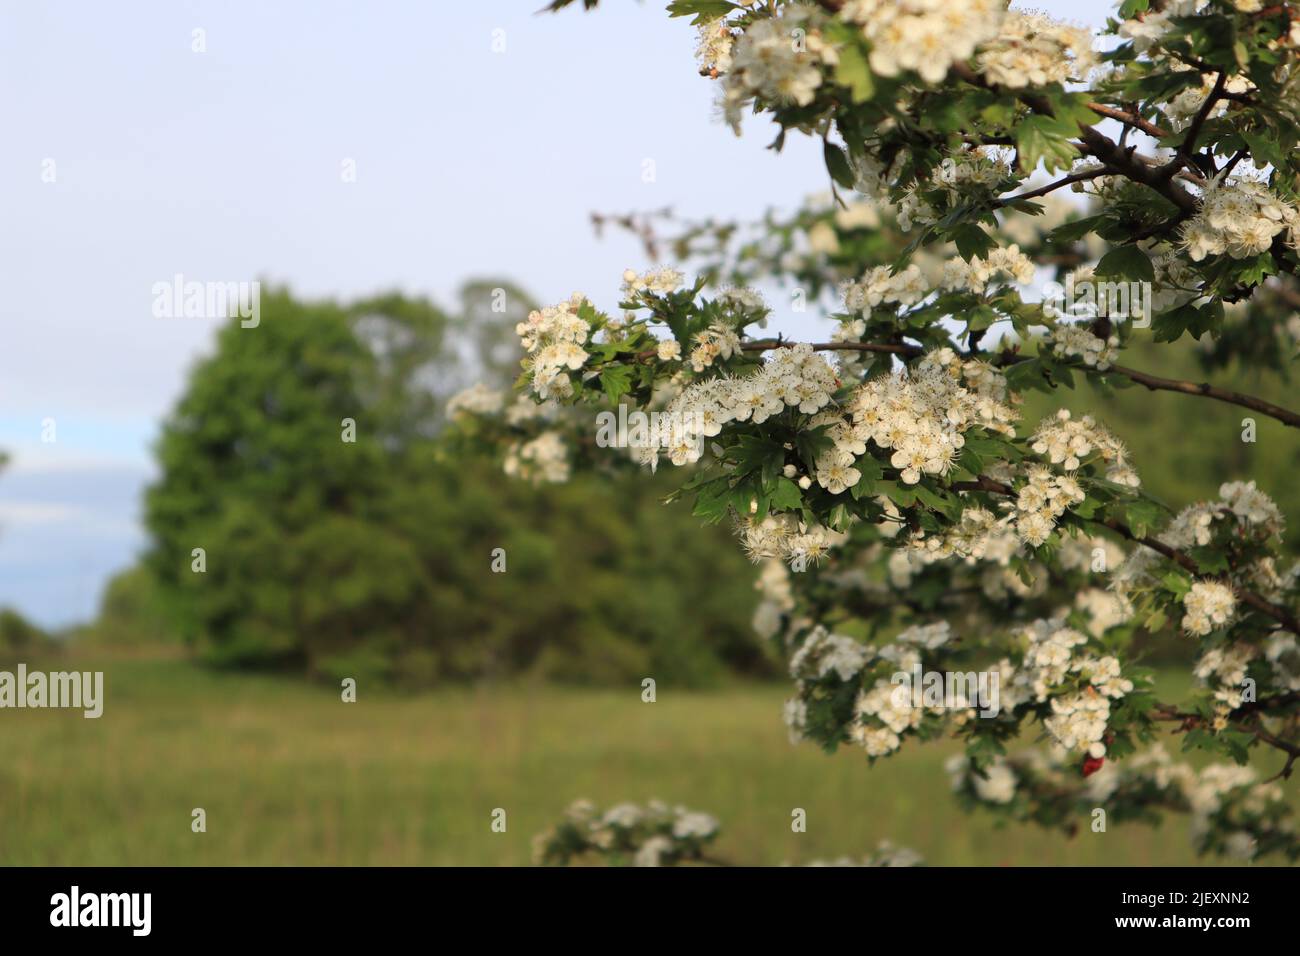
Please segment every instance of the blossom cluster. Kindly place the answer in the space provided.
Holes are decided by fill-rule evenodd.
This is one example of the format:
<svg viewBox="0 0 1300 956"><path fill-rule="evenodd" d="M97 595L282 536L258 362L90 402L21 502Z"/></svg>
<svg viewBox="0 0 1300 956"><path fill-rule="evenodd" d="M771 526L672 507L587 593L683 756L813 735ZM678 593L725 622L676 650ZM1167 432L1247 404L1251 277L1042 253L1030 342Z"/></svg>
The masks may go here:
<svg viewBox="0 0 1300 956"><path fill-rule="evenodd" d="M1053 418L1043 419L1031 439L1031 447L1036 453L1047 456L1053 465L1060 465L1068 472L1077 471L1095 453L1105 468L1106 479L1117 484L1135 488L1140 485L1140 479L1130 463L1126 447L1090 415L1084 415L1075 420L1068 409L1060 409Z"/></svg>
<svg viewBox="0 0 1300 956"><path fill-rule="evenodd" d="M1033 261L1021 251L1016 244L1010 246L993 248L986 257L972 257L969 262L959 258L952 259L945 263L941 284L943 288L965 290L982 294L994 278L1002 276L1024 285L1034 281L1035 267Z"/></svg>
<svg viewBox="0 0 1300 956"><path fill-rule="evenodd" d="M990 82L1003 87L1016 88L1082 80L1097 61L1092 45L1092 36L1089 30L1062 23L1044 15L1010 12L1003 21L997 37L983 46L977 58L978 68Z"/></svg>
<svg viewBox="0 0 1300 956"><path fill-rule="evenodd" d="M980 801L997 805L1009 804L1015 797L1019 778L1011 763L1003 757L996 758L979 772L965 754L955 754L946 761L944 766L953 790L958 791L969 788Z"/></svg>
<svg viewBox="0 0 1300 956"><path fill-rule="evenodd" d="M853 425L852 437L864 443L868 439L891 454L890 461L906 484L917 484L923 475L945 475L965 445L964 433L975 426L1013 436L1017 411L992 397L974 392L957 383L939 363L919 364L907 371L870 379L857 388L846 406Z"/></svg>
<svg viewBox="0 0 1300 956"><path fill-rule="evenodd" d="M713 378L694 382L668 404L670 420L681 424L670 438L668 454L675 465L698 462L703 452L703 438L716 436L726 423L751 421L760 424L790 407L811 415L827 405L838 385L834 371L826 360L814 352L809 344L802 343L793 347L774 349L756 373L743 376ZM723 345L711 339L708 347L721 349ZM734 351L739 345L727 340L725 347Z"/></svg>
<svg viewBox="0 0 1300 956"><path fill-rule="evenodd" d="M1000 0L849 0L840 8L840 16L849 22L860 25L871 46L869 61L872 71L881 76L896 76L905 71L917 72L927 83L936 83L944 78L952 64L968 60L981 43L996 36L1005 13L1005 3Z"/></svg>
<svg viewBox="0 0 1300 956"><path fill-rule="evenodd" d="M1014 525L1021 540L1033 546L1043 545L1051 535L1059 519L1070 507L1084 501L1086 495L1077 481L1069 475L1057 475L1041 465L1029 469L1017 495L1014 505Z"/></svg>
<svg viewBox="0 0 1300 956"><path fill-rule="evenodd" d="M829 860L814 860L804 865L812 867L914 867L923 865L923 860L919 853L909 848L896 846L889 841L880 841L874 852L860 860L845 856Z"/></svg>
<svg viewBox="0 0 1300 956"><path fill-rule="evenodd" d="M728 72L732 63L732 53L735 43L735 34L727 20L723 18L698 26L698 41L695 55L702 71L716 76Z"/></svg>
<svg viewBox="0 0 1300 956"><path fill-rule="evenodd" d="M870 648L853 638L832 633L822 625L816 625L790 659L789 668L791 676L798 680L826 678L833 674L843 683L850 683L876 653Z"/></svg>
<svg viewBox="0 0 1300 956"><path fill-rule="evenodd" d="M1236 600L1231 587L1221 582L1209 580L1197 580L1182 599L1186 612L1181 623L1183 630L1192 636L1204 636L1230 623L1236 606Z"/></svg>
<svg viewBox="0 0 1300 956"><path fill-rule="evenodd" d="M1188 618L1183 625L1190 634L1202 635L1227 622L1235 605L1232 586L1255 587L1276 599L1293 587L1300 573L1300 563L1294 564L1286 573L1279 573L1273 555L1259 553L1258 548L1275 546L1281 542L1283 518L1276 504L1251 482L1225 482L1219 489L1220 499L1215 502L1199 502L1184 507L1157 537L1162 544L1181 551L1212 546L1252 549L1233 563L1227 579L1221 582L1198 582L1204 586L1183 596ZM1151 579L1150 570L1157 560L1153 553L1145 549L1136 549L1115 575L1114 586L1122 590L1129 590Z"/></svg>
<svg viewBox="0 0 1300 956"><path fill-rule="evenodd" d="M719 832L719 823L712 815L653 800L644 806L632 803L620 803L602 814L590 800L578 800L569 806L559 824L535 835L532 840L534 860L538 865L565 866L584 857L604 858L609 864L657 867L692 862L715 863L703 854ZM911 849L883 839L872 853L859 860L847 857L830 860L814 860L804 865L811 867L911 867L923 865L922 857Z"/></svg>
<svg viewBox="0 0 1300 956"><path fill-rule="evenodd" d="M1195 665L1193 673L1197 680L1213 689L1216 716L1213 729L1219 731L1226 728L1228 715L1244 703L1244 691L1247 669L1259 652L1252 646L1242 643L1208 648Z"/></svg>
<svg viewBox="0 0 1300 956"><path fill-rule="evenodd" d="M943 214L933 205L935 201L954 206L961 202L981 198L988 200L995 198L1000 185L1010 177L1011 170L1005 156L984 147L977 147L962 153L957 157L946 157L931 173L923 184L909 186L898 201L896 215L898 227L907 233L916 225L928 225L938 222Z"/></svg>
<svg viewBox="0 0 1300 956"><path fill-rule="evenodd" d="M1186 129L1201 110L1207 98L1213 91L1218 81L1219 73L1202 73L1200 85L1185 89L1164 105L1164 112L1167 118L1167 124L1175 133ZM1234 75L1226 78L1223 91L1230 94L1246 94L1254 85L1244 76ZM1220 100L1211 109L1206 118L1213 118L1223 115L1227 109L1228 101ZM1180 62L1174 62L1171 68L1176 72L1191 71L1194 67Z"/></svg>
<svg viewBox="0 0 1300 956"><path fill-rule="evenodd" d="M930 291L928 284L916 264L910 264L905 268L896 272L887 266L875 266L859 279L842 283L840 289L846 308L850 313L868 316L877 306L894 304L908 306L920 302Z"/></svg>
<svg viewBox="0 0 1300 956"><path fill-rule="evenodd" d="M552 483L562 483L568 480L570 472L566 446L560 433L551 429L528 441L514 443L507 452L504 462L504 470L507 475L529 481L535 484Z"/></svg>
<svg viewBox="0 0 1300 956"><path fill-rule="evenodd" d="M533 391L542 399L568 397L574 390L568 371L582 368L589 354L584 347L590 341L591 325L577 314L586 301L582 294L576 292L568 301L531 312L525 321L517 324L516 329L526 354L523 362L525 369L531 371Z"/></svg>
<svg viewBox="0 0 1300 956"><path fill-rule="evenodd" d="M1073 805L1079 815L1091 815L1099 806L1121 819L1159 809L1189 812L1190 838L1198 852L1218 854L1249 862L1265 848L1283 850L1294 856L1299 850L1291 807L1277 783L1261 782L1253 768L1216 762L1199 770L1186 763L1177 762L1158 744L1122 762L1107 762L1087 778L1081 778L1076 767L1064 764L1066 754L1058 748L999 757L981 768L965 755L956 755L946 763L953 791L975 802L1018 819L1036 819L1043 808ZM1068 827L1073 814L1069 812L1060 824Z"/></svg>
<svg viewBox="0 0 1300 956"><path fill-rule="evenodd" d="M990 363L982 359L961 357L952 348L942 347L926 353L917 362L918 371L927 371L933 368L943 370L953 381L979 396L1003 403L1008 402L1007 378Z"/></svg>
<svg viewBox="0 0 1300 956"><path fill-rule="evenodd" d="M622 276L622 288L625 295L632 296L648 293L656 295L667 295L679 289L683 282L683 276L681 272L671 267L664 266L639 274L633 269L626 269Z"/></svg>
<svg viewBox="0 0 1300 956"><path fill-rule="evenodd" d="M1208 255L1226 254L1237 259L1252 257L1268 250L1276 236L1287 230L1289 241L1295 246L1299 212L1290 204L1270 191L1265 184L1251 179L1239 179L1229 182L1221 176L1211 181L1205 190L1197 213L1184 224L1181 235L1183 245L1192 261L1200 261Z"/></svg>
<svg viewBox="0 0 1300 956"><path fill-rule="evenodd" d="M818 564L831 549L845 540L847 535L818 524L809 524L792 514L770 514L759 520L746 514L739 519L739 536L745 552L756 562L768 559L777 559L788 562L793 570L802 571Z"/></svg>
<svg viewBox="0 0 1300 956"><path fill-rule="evenodd" d="M940 534L926 534L921 528L910 534L904 543L906 550L897 553L907 555L910 561L929 564L955 556L971 564L984 560L991 560L1005 565L1019 550L1017 538L1005 519L1000 519L982 506L973 505L963 509L960 518ZM899 586L906 587L908 580L899 581Z"/></svg>
<svg viewBox="0 0 1300 956"><path fill-rule="evenodd" d="M740 352L740 336L733 327L719 321L694 335L694 345L688 358L694 372L700 372L711 366L719 359L725 360Z"/></svg>
<svg viewBox="0 0 1300 956"><path fill-rule="evenodd" d="M1010 681L1010 692L1003 690L1005 706L1014 708L1022 703L1049 703L1050 714L1044 718L1044 727L1056 744L1068 751L1081 751L1095 759L1106 754L1105 737L1113 700L1120 700L1134 690L1134 682L1122 676L1119 661L1112 655L1097 655L1089 649L1087 636L1065 625L1062 615L1038 620L1020 629L1018 636L1025 646L1023 660Z"/></svg>
<svg viewBox="0 0 1300 956"><path fill-rule="evenodd" d="M727 51L729 58L723 81L721 106L726 120L737 132L744 107L756 99L771 106L808 106L823 81L823 66L834 66L838 61L835 48L821 37L811 10L796 7L785 9L781 16L754 20ZM717 57L721 51L720 40L710 44L704 55Z"/></svg>
<svg viewBox="0 0 1300 956"><path fill-rule="evenodd" d="M920 671L924 656L943 649L951 639L950 625L944 620L930 624L909 626L897 635L891 643L871 647L847 636L834 634L822 625L815 625L790 659L790 673L796 680L796 696L785 703L785 720L794 744L809 735L808 719L810 704L821 699L825 682L833 680L837 686L858 686L851 713L839 731L873 758L885 756L901 748L904 735L919 728L928 715L947 716L959 725L972 720L988 702L968 699L964 690L954 683L952 698L938 695L915 698L891 678L880 675L882 666L890 675ZM1008 661L998 666L998 677L1012 677Z"/></svg>
<svg viewBox="0 0 1300 956"><path fill-rule="evenodd" d="M632 803L617 804L602 814L589 800L578 800L568 808L561 823L533 837L534 861L542 865L566 865L574 859L589 854L604 856L614 862L653 867L700 859L706 846L718 835L719 822L709 814L653 800L644 806Z"/></svg>
<svg viewBox="0 0 1300 956"><path fill-rule="evenodd" d="M1113 334L1104 339L1096 335L1084 325L1060 323L1054 326L1045 334L1045 339L1052 352L1063 358L1079 357L1085 365L1104 371L1110 368L1118 354L1120 341L1118 336Z"/></svg>
<svg viewBox="0 0 1300 956"><path fill-rule="evenodd" d="M468 416L496 415L504 409L505 399L501 392L482 383L476 383L453 396L447 401L446 412L448 419L453 420ZM534 407L534 403L528 402L529 406Z"/></svg>

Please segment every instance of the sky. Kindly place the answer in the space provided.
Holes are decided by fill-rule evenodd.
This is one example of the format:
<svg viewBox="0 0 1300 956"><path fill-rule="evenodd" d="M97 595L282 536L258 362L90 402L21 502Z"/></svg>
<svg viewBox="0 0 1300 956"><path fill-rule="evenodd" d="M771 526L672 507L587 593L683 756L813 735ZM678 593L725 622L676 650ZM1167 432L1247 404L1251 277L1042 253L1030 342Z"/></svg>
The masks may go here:
<svg viewBox="0 0 1300 956"><path fill-rule="evenodd" d="M105 583L143 549L139 499L152 474L151 449L160 421L180 395L189 367L212 346L216 320L154 317L152 286L172 280L284 282L302 297L358 298L393 288L450 305L461 282L480 275L512 278L540 301L557 301L577 290L612 308L623 269L651 266L630 235L592 233L589 213L673 208L685 216L755 219L768 207L790 208L827 185L818 142L792 135L781 155L765 149L775 129L753 120L740 139L714 118L712 85L695 72L693 28L664 14L664 1L605 0L596 12L537 13L544 0L245 0L34 3L0 0L0 121L8 147L0 152L0 445L12 458L0 481L0 599L47 628L92 618ZM1034 7L1095 27L1109 8L1097 0L1049 0ZM776 315L772 328L796 334L811 318Z"/></svg>

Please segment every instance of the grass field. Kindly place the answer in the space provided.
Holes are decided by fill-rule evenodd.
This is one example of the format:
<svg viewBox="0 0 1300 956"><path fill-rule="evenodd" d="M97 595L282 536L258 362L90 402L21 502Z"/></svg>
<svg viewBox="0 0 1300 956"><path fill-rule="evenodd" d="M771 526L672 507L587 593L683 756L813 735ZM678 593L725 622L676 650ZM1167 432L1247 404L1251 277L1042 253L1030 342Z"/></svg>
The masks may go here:
<svg viewBox="0 0 1300 956"><path fill-rule="evenodd" d="M996 828L988 816L969 817L957 810L941 766L950 746L914 747L872 769L853 751L827 757L811 746L790 747L780 718L783 686L748 686L712 692L680 692L660 684L656 704L641 703L640 689L584 691L514 685L401 696L360 688L357 704L343 704L336 691L286 679L212 673L176 660L76 660L29 664L32 668L105 670L105 711L98 721L70 711L5 710L0 738L0 862L13 865L455 864L516 865L530 862L530 835L554 821L574 798L586 796L600 804L657 797L711 812L724 823L716 855L736 861L772 864L866 852L884 837L917 849L931 864L1195 864L1182 817L1159 829L1114 826L1104 835L1085 831L1071 841L1030 827ZM807 810L808 832L794 835L789 824L792 807ZM495 807L507 810L507 833L492 833L489 818ZM207 833L191 833L191 809L206 809Z"/></svg>

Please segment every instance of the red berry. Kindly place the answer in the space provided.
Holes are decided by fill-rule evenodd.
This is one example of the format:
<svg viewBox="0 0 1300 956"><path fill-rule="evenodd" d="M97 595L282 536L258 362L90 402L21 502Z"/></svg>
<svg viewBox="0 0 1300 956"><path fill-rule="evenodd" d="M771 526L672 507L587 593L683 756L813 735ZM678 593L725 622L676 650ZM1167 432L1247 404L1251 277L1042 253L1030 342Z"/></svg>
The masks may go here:
<svg viewBox="0 0 1300 956"><path fill-rule="evenodd" d="M1100 758L1086 757L1082 766L1082 774L1085 778L1101 769L1105 761L1104 757Z"/></svg>

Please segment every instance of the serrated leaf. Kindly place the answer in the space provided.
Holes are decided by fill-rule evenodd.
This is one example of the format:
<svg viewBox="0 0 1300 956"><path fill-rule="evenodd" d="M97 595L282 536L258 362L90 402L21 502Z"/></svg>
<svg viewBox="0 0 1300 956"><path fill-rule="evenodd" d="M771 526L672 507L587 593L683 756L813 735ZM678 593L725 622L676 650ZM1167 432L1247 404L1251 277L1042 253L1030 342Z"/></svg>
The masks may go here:
<svg viewBox="0 0 1300 956"><path fill-rule="evenodd" d="M839 61L835 69L835 81L850 90L852 103L861 103L871 98L874 92L874 80L870 70L866 56L856 44L848 44L838 51Z"/></svg>
<svg viewBox="0 0 1300 956"><path fill-rule="evenodd" d="M1032 173L1041 162L1048 171L1068 168L1078 156L1077 150L1070 144L1069 135L1060 122L1051 117L1043 116L1029 116L1014 128L1014 133L1020 165L1025 172Z"/></svg>
<svg viewBox="0 0 1300 956"><path fill-rule="evenodd" d="M717 19L738 8L737 4L724 0L674 0L666 7L670 17L680 17L693 16L692 25L698 25L705 24Z"/></svg>
<svg viewBox="0 0 1300 956"><path fill-rule="evenodd" d="M600 371L600 381L602 389L612 403L617 404L620 397L631 390L632 369L626 365L607 366Z"/></svg>
<svg viewBox="0 0 1300 956"><path fill-rule="evenodd" d="M1105 254L1098 263L1094 271L1096 277L1112 277L1132 281L1154 282L1154 270L1152 262L1146 254L1134 244L1114 248Z"/></svg>

